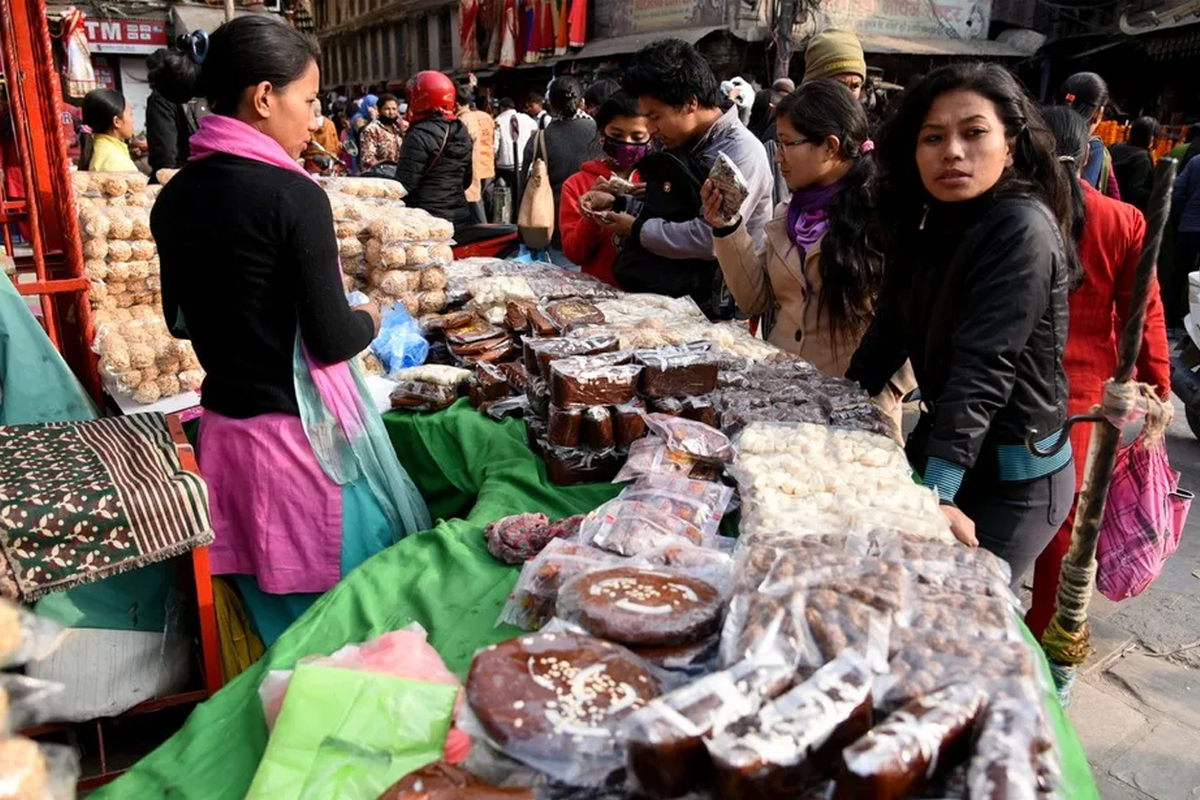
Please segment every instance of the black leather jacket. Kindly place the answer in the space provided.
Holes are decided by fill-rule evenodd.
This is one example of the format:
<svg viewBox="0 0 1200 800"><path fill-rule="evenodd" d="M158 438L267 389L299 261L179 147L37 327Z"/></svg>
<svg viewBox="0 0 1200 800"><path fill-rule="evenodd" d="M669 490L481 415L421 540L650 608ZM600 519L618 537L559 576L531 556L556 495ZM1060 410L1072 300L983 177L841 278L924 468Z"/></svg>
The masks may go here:
<svg viewBox="0 0 1200 800"><path fill-rule="evenodd" d="M472 220L464 191L472 182L473 143L463 123L459 119L447 120L437 117L431 117L413 123L403 140L395 176L409 192L405 201L408 206L423 209L438 217L450 221L457 227L469 224Z"/></svg>
<svg viewBox="0 0 1200 800"><path fill-rule="evenodd" d="M1052 213L1036 199L995 199L989 195L966 203L934 205L900 257L875 318L853 359L847 374L874 396L910 357L926 409L908 449L916 467L923 470L925 457L937 457L985 475L996 470L996 446L1021 443L1032 430L1039 440L1060 429L1065 419L1068 392L1062 363L1068 327L1068 259Z"/></svg>

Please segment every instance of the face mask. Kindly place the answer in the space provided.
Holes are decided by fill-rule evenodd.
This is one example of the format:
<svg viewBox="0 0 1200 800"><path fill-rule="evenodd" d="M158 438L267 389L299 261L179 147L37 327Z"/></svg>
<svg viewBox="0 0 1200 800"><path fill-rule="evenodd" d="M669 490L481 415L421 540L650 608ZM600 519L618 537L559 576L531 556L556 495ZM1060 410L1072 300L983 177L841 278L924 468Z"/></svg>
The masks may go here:
<svg viewBox="0 0 1200 800"><path fill-rule="evenodd" d="M651 146L649 142L641 143L630 143L603 137L602 150L616 165L620 169L629 169L635 165L648 154Z"/></svg>
<svg viewBox="0 0 1200 800"><path fill-rule="evenodd" d="M387 125L395 125L398 121L398 116L386 115L380 115L379 120Z"/></svg>

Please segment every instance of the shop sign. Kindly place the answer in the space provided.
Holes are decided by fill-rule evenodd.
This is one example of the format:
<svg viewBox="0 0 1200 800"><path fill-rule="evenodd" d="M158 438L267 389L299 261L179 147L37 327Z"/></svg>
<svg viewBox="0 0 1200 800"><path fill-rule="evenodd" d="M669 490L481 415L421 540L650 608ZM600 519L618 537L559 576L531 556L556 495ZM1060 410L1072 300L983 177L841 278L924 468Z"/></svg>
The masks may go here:
<svg viewBox="0 0 1200 800"><path fill-rule="evenodd" d="M860 34L873 34L903 37L931 38L986 39L991 16L992 0L826 0L821 6L819 27L851 27Z"/></svg>
<svg viewBox="0 0 1200 800"><path fill-rule="evenodd" d="M722 0L614 0L610 2L595 4L595 38L607 38L640 33L720 25L724 23L726 2Z"/></svg>
<svg viewBox="0 0 1200 800"><path fill-rule="evenodd" d="M148 55L158 49L168 47L167 25L165 21L134 20L128 19L85 19L84 25L91 52L99 53L138 54Z"/></svg>
<svg viewBox="0 0 1200 800"><path fill-rule="evenodd" d="M115 72L111 63L106 58L93 56L92 61L94 74L98 84L109 89L116 91L117 89Z"/></svg>

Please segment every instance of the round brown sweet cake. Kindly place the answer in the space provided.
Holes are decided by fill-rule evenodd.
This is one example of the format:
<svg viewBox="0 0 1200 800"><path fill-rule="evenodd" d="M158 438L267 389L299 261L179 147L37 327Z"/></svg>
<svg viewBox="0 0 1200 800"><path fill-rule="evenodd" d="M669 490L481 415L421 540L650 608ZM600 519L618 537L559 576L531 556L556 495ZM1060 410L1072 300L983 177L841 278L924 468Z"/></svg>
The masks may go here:
<svg viewBox="0 0 1200 800"><path fill-rule="evenodd" d="M695 642L717 631L720 627L722 603L718 591L710 584L681 572L621 567L581 575L562 588L558 601L558 616L573 621L595 636L636 647L671 647Z"/></svg>
<svg viewBox="0 0 1200 800"><path fill-rule="evenodd" d="M489 647L476 655L467 678L466 693L471 709L494 742L511 755L532 764L571 757L578 752L610 749L619 721L660 694L660 685L643 661L623 647L585 635L566 633L542 633L518 637Z"/></svg>

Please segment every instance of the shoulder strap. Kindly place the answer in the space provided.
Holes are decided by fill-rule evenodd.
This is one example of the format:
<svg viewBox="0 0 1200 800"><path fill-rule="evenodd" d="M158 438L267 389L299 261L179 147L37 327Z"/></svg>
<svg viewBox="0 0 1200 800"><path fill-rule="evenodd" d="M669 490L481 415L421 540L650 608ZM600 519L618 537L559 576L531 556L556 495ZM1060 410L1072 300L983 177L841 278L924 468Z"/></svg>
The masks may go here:
<svg viewBox="0 0 1200 800"><path fill-rule="evenodd" d="M424 179L440 161L444 153L445 148L447 144L451 125L447 120L445 130L441 144L437 153L434 158L427 166L421 177Z"/></svg>

